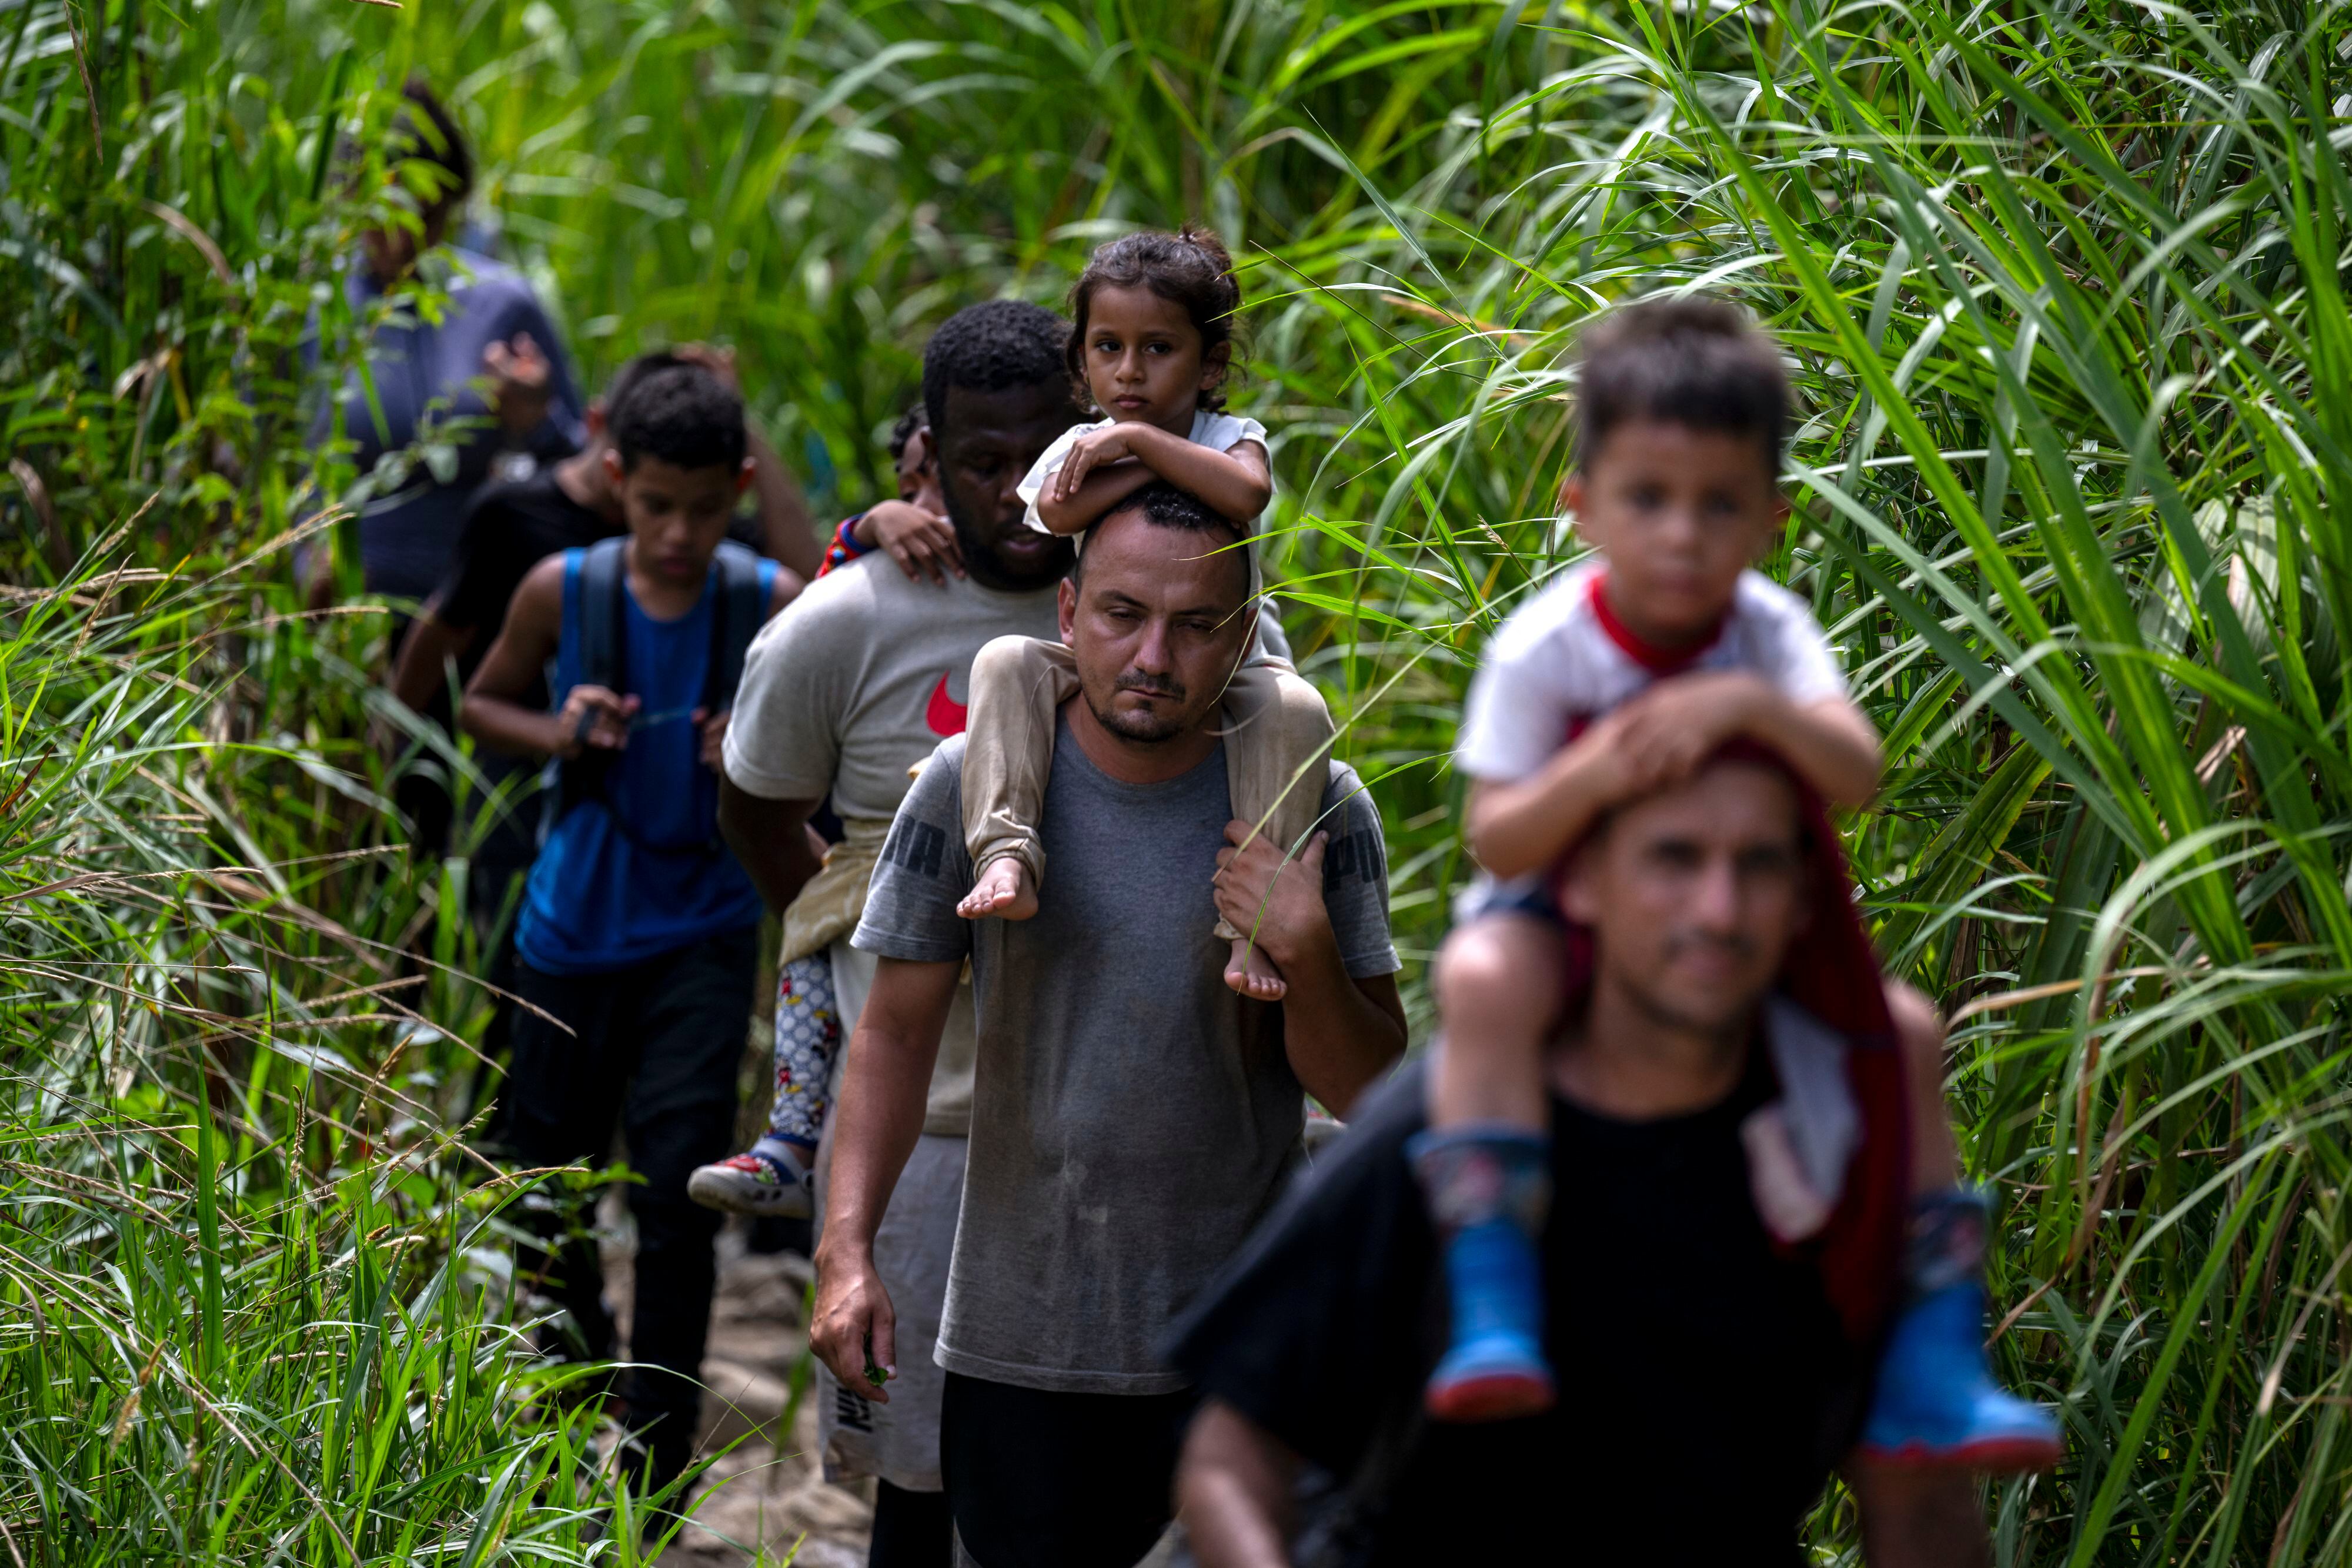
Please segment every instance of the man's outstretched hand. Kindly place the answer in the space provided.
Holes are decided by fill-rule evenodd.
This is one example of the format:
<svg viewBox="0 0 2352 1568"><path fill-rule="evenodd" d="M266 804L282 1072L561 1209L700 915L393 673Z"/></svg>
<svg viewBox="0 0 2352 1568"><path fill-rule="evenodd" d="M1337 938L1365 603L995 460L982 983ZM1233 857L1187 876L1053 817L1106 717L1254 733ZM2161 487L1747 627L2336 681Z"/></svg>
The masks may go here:
<svg viewBox="0 0 2352 1568"><path fill-rule="evenodd" d="M895 1361L895 1313L887 1293L868 1256L861 1258L829 1252L821 1246L817 1261L817 1292L809 1343L843 1387L870 1400L887 1404L890 1398L883 1383L897 1375ZM869 1366L881 1372L884 1382L868 1377Z"/></svg>

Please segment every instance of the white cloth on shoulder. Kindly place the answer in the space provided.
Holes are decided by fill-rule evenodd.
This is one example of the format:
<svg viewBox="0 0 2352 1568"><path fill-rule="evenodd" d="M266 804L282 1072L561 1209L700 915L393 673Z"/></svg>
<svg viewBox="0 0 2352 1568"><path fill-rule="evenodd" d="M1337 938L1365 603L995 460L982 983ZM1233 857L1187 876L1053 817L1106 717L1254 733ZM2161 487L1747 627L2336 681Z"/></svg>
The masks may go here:
<svg viewBox="0 0 2352 1568"><path fill-rule="evenodd" d="M1862 1134L1861 1114L1848 1078L1847 1059L1852 1044L1796 1002L1776 995L1767 1003L1764 1035L1780 1091L1778 1097L1749 1114L1740 1129L1748 1160L1751 1197L1767 1229L1782 1244L1793 1244L1817 1234L1829 1220L1843 1195L1847 1169Z"/></svg>

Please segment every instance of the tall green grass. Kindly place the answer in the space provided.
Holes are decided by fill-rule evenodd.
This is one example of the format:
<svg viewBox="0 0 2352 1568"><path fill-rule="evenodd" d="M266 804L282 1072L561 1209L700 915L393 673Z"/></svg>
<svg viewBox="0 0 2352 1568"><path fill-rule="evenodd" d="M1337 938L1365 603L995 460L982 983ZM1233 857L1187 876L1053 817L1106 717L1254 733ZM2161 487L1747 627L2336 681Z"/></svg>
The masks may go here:
<svg viewBox="0 0 2352 1568"><path fill-rule="evenodd" d="M1770 569L1811 598L1889 741L1889 789L1850 841L1884 951L1956 1015L1952 1087L1972 1168L2002 1185L2001 1367L2064 1406L2074 1456L2057 1477L1994 1489L2004 1563L2293 1563L2347 1556L2346 1080L2339 1002L2352 962L2347 736L2352 328L2343 292L2352 82L2344 7L2270 1L2200 10L2103 0L1748 5L797 3L772 0L373 8L324 0L245 0L189 14L122 1L0 10L4 427L59 520L0 486L0 552L20 584L45 584L152 494L163 498L98 565L210 573L297 521L296 490L350 481L297 449L289 345L357 218L323 174L327 127L379 124L386 87L427 69L479 139L486 204L596 367L661 339L736 342L755 408L832 507L880 489L879 432L910 393L924 331L958 303L1001 291L1052 301L1092 242L1128 225L1206 218L1239 243L1255 337L1240 400L1277 431L1276 546L1292 628L1388 818L1402 935L1425 951L1460 866L1447 748L1467 671L1496 619L1577 548L1549 513L1565 452L1575 328L1606 302L1660 288L1709 287L1740 297L1783 334L1803 393L1791 529ZM353 674L377 654L368 618L297 621L281 552L123 630L148 661L206 695L205 718L168 746L174 766L235 771L238 830L159 836L160 805L76 820L75 868L115 877L0 904L0 919L80 930L85 966L247 989L247 1019L378 977L306 920L235 971L192 926L150 915L148 870L275 866L303 905L366 940L395 943L464 870L314 856L386 841ZM121 1009L148 1063L125 1088L63 1020L107 992L14 967L0 1066L27 1084L63 1073L81 1098L49 1122L188 1126L194 1067L163 1014ZM269 1159L395 1193L422 1236L384 1275L425 1291L478 1210L457 1155L291 1155L279 1112ZM61 789L103 680L92 670L19 698L4 776ZM376 1228L289 1175L212 1200L257 1270L287 1266L260 1219L299 1199L309 1233ZM325 1046L380 1073L391 1024L338 1022L300 1039L251 1024L274 1089ZM202 1155L187 1133L142 1134L149 1200L199 1236ZM418 1030L385 1078L419 1107L404 1136L431 1145L459 1056ZM109 1282L154 1249L98 1222L58 1231L45 1267ZM9 1273L6 1399L31 1399L24 1281ZM436 980L416 1010L462 1036L479 1002ZM170 1343L204 1361L200 1269ZM164 1491L149 1449L84 1469ZM496 1464L471 1461L448 1506L487 1508ZM1815 1524L1823 1552L1847 1551L1852 1521L1833 1499ZM114 1420L112 1386L73 1407L85 1427ZM267 1335L225 1306L226 1354ZM324 1534L293 1556L341 1561Z"/></svg>

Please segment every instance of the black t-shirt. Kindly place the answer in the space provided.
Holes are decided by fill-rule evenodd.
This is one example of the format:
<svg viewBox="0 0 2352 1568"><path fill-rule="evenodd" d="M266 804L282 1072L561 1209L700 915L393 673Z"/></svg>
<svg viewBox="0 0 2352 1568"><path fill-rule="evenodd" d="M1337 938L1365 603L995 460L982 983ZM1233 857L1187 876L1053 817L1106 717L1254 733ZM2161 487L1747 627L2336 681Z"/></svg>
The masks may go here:
<svg viewBox="0 0 2352 1568"><path fill-rule="evenodd" d="M497 483L484 487L473 499L451 567L436 596L435 616L449 627L477 632L464 672L467 674L496 638L515 592L532 568L547 557L569 549L582 548L624 531L624 526L573 500L562 488L550 467L520 481Z"/></svg>
<svg viewBox="0 0 2352 1568"><path fill-rule="evenodd" d="M1470 1427L1427 1422L1419 1416L1420 1391L1443 1346L1444 1303L1433 1236L1402 1146L1424 1124L1424 1073L1414 1062L1373 1092L1346 1135L1298 1184L1173 1333L1169 1359L1356 1494L1360 1547L1342 1560L1372 1564L1480 1562L1734 1565L1799 1563L1798 1526L1858 1431L1867 1377L1809 1262L1777 1254L1751 1205L1738 1123L1770 1090L1753 1081L1722 1104L1695 1114L1640 1124L1608 1121L1553 1099L1555 1200L1544 1240L1549 1352L1560 1384L1560 1404L1543 1417Z"/></svg>
<svg viewBox="0 0 2352 1568"><path fill-rule="evenodd" d="M561 486L551 466L520 480L487 485L473 497L452 564L436 595L436 617L449 626L480 632L473 646L476 658L494 641L514 593L530 570L548 556L623 533L625 526L574 501ZM730 520L727 537L765 555L766 538L757 517L740 513Z"/></svg>

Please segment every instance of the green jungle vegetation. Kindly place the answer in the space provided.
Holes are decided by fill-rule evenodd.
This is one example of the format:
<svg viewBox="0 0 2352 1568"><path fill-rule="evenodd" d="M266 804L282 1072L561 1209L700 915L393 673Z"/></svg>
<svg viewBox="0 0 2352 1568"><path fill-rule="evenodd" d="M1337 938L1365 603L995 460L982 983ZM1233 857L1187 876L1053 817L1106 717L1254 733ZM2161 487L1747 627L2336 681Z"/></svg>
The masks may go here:
<svg viewBox="0 0 2352 1568"><path fill-rule="evenodd" d="M331 346L351 337L332 280L383 199L336 168L336 141L383 127L411 69L455 103L484 170L476 206L559 313L593 380L640 348L698 338L736 344L755 415L800 465L821 517L876 496L929 326L995 292L1055 301L1089 246L1125 226L1210 221L1243 257L1254 340L1237 402L1276 432L1276 570L1291 628L1388 820L1401 936L1424 956L1463 868L1447 749L1465 677L1498 616L1578 548L1556 519L1576 326L1609 302L1658 288L1720 289L1779 329L1801 377L1790 529L1770 571L1812 599L1890 745L1889 787L1849 841L1884 954L1956 1017L1950 1086L1973 1171L2000 1185L1999 1366L2063 1409L2072 1457L2057 1475L1989 1489L2003 1563L2297 1563L2352 1558L2352 1226L2344 994L2351 965L2352 662L2352 315L2345 296L2352 38L2343 5L2080 0L5 0L0 14L0 1552L12 1564L626 1563L631 1548L595 1544L594 1427L517 1348L498 1215L517 1188L463 1143L483 1000L461 909L467 861L413 862L390 809L392 765L371 741L388 617L355 599L314 614L296 589L292 540L359 478L343 455L305 450L300 338L316 308ZM1852 1560L1852 1512L1833 1492L1811 1526L1821 1561Z"/></svg>

